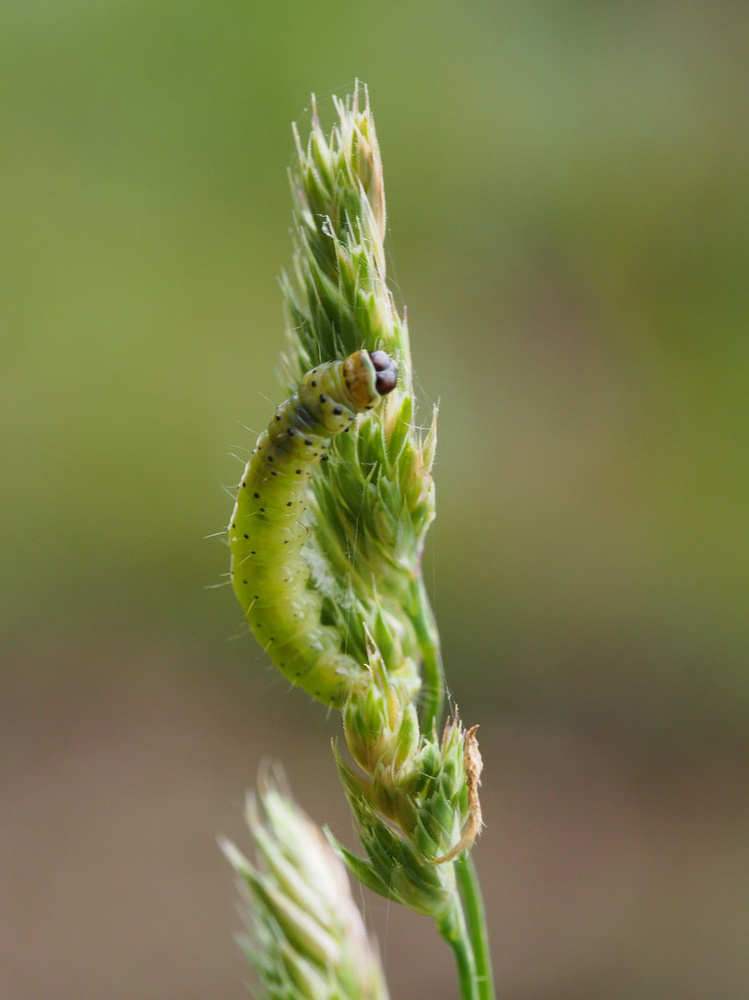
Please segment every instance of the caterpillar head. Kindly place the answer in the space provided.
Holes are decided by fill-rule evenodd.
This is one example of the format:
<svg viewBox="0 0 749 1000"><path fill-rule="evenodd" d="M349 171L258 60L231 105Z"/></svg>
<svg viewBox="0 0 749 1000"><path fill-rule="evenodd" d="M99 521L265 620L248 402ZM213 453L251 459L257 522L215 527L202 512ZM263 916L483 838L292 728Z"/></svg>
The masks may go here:
<svg viewBox="0 0 749 1000"><path fill-rule="evenodd" d="M360 411L371 409L376 405L380 398L393 390L397 383L397 363L385 351L379 350L371 352L361 350L346 358L343 364L343 372L348 395L355 408Z"/></svg>

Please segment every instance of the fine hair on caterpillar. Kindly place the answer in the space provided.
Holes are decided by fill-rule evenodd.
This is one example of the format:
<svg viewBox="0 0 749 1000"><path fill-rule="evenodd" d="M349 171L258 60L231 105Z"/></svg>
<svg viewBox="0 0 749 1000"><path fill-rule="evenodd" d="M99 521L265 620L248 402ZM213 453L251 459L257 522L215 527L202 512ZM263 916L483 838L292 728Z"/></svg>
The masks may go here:
<svg viewBox="0 0 749 1000"><path fill-rule="evenodd" d="M229 527L232 586L255 636L285 677L317 700L340 709L352 687L365 678L365 666L342 650L340 632L321 621L323 596L309 585L310 567L301 552L308 532L301 520L308 503L309 480L317 463L327 458L327 448L334 437L354 426L358 414L373 409L397 384L397 363L385 352L360 350L341 360L320 364L307 373L292 396L278 407L267 429L261 434L241 478Z"/></svg>

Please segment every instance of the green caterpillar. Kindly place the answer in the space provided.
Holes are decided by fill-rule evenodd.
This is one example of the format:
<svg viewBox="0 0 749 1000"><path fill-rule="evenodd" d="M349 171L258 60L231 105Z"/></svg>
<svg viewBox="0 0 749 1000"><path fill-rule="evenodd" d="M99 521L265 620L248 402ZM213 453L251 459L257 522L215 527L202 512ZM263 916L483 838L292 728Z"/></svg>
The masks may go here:
<svg viewBox="0 0 749 1000"><path fill-rule="evenodd" d="M341 361L322 364L307 373L295 393L277 408L273 421L260 436L240 482L229 529L232 586L254 634L286 678L323 703L341 709L352 686L364 677L364 666L342 651L339 632L321 622L322 596L309 586L310 569L301 552L308 533L302 521L308 500L308 481L314 466L326 457L326 449L333 437L353 426L358 413L374 408L382 397L394 389L397 381L397 364L386 352L360 350Z"/></svg>

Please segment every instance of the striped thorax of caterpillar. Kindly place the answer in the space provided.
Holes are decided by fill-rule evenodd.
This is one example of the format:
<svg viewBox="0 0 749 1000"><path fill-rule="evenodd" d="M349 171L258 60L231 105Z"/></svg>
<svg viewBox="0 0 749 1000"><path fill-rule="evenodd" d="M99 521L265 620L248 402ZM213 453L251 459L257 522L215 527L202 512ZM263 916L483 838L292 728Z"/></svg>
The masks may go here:
<svg viewBox="0 0 749 1000"><path fill-rule="evenodd" d="M261 435L243 474L229 528L232 586L255 636L286 678L323 703L341 709L352 686L365 677L365 668L342 650L339 632L321 621L322 597L310 584L310 569L301 552L308 533L301 519L308 504L309 478L317 464L326 457L326 450L332 438L354 425L358 414L376 407L381 398L396 387L397 363L384 351L369 352L361 350L342 360L322 364L307 373L295 393L278 408L268 428Z"/></svg>

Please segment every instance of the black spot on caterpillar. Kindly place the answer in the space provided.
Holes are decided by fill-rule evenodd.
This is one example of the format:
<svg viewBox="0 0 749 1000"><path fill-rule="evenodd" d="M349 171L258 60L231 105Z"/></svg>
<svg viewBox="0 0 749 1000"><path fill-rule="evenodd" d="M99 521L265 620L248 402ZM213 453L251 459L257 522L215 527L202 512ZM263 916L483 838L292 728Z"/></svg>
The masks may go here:
<svg viewBox="0 0 749 1000"><path fill-rule="evenodd" d="M341 361L321 364L306 374L296 392L278 408L267 429L261 435L241 479L229 530L232 585L254 634L287 679L327 705L341 708L352 685L364 676L364 666L342 651L339 632L321 622L322 596L309 586L310 569L301 552L307 533L301 519L307 505L308 481L316 464L328 458L324 453L332 438L353 426L358 413L374 408L382 397L394 389L397 381L397 364L385 351L358 351Z"/></svg>

